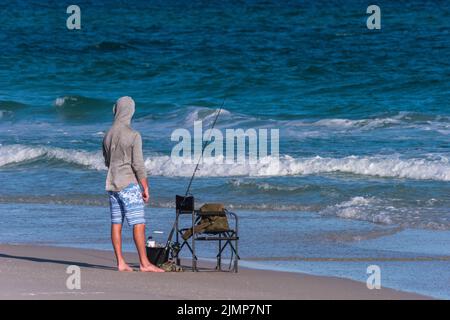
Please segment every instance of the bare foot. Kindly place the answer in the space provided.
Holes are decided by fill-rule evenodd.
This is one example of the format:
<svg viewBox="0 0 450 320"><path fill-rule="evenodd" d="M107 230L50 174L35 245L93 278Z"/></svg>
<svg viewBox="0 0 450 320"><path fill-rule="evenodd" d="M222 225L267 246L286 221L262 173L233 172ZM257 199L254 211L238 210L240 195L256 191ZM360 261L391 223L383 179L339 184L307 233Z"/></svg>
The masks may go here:
<svg viewBox="0 0 450 320"><path fill-rule="evenodd" d="M145 266L141 265L140 266L140 271L143 272L155 272L159 273L161 272L165 272L164 270L159 268L152 264L150 264Z"/></svg>
<svg viewBox="0 0 450 320"><path fill-rule="evenodd" d="M118 271L123 272L132 272L133 270L129 265L125 263L122 263L118 265Z"/></svg>

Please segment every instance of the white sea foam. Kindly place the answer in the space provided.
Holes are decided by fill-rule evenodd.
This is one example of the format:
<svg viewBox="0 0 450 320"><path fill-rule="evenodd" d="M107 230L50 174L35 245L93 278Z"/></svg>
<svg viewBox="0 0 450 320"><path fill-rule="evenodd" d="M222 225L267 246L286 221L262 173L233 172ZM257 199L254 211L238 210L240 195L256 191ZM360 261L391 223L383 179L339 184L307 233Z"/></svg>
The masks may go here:
<svg viewBox="0 0 450 320"><path fill-rule="evenodd" d="M229 183L234 186L237 187L243 187L256 188L263 191L276 191L291 192L295 191L304 190L306 186L292 186L278 185L270 184L266 182L247 182L243 180L239 179L232 179Z"/></svg>
<svg viewBox="0 0 450 320"><path fill-rule="evenodd" d="M399 112L398 114L391 116L360 119L331 118L323 119L313 122L305 120L298 120L288 121L283 124L283 120L280 124L284 127L299 128L306 128L316 133L317 128L325 128L333 132L338 131L367 131L395 127L409 128L413 129L438 132L444 135L448 135L448 130L450 127L450 120L448 117L427 115L408 112Z"/></svg>
<svg viewBox="0 0 450 320"><path fill-rule="evenodd" d="M63 96L65 97L59 97L55 99L54 104L55 106L60 107L64 105L65 103L70 97L69 97Z"/></svg>
<svg viewBox="0 0 450 320"><path fill-rule="evenodd" d="M219 109L215 109L215 110L209 108L203 107L191 107L194 109L188 114L187 119L192 119L193 121L200 120L204 120L208 119L213 118L216 116ZM221 110L221 115L229 115L231 114L228 110L224 109ZM201 114L203 113L204 115Z"/></svg>
<svg viewBox="0 0 450 320"><path fill-rule="evenodd" d="M308 158L295 158L285 155L280 157L279 163L270 157L263 159L258 164L224 164L222 158L207 158L199 168L197 175L205 177L229 177L250 176L254 177L267 176L288 176L317 174L338 172L362 175L397 178L428 180L450 181L450 166L449 159L443 156L423 158L405 159L396 155L384 156L352 156L340 158L324 158L319 156ZM69 163L83 166L96 170L105 170L102 156L100 152L92 152L43 146L6 145L0 147L0 167L11 164L24 162L40 158L60 160ZM153 175L177 177L176 176L187 177L191 175L195 164L178 164L173 162L169 156L161 155L156 155L146 158L145 165L149 173Z"/></svg>
<svg viewBox="0 0 450 320"><path fill-rule="evenodd" d="M350 128L354 127L366 129L371 129L383 127L390 125L393 125L401 123L401 117L396 117L392 118L385 118L363 119L359 120L341 119L326 119L320 120L314 123L314 125L333 127L337 127Z"/></svg>
<svg viewBox="0 0 450 320"><path fill-rule="evenodd" d="M55 159L74 164L88 167L92 169L101 170L105 168L100 152L96 153L78 150L70 150L66 149L42 146L5 145L7 146L0 146L0 167L16 163L21 163L36 160L42 158L49 159L47 160Z"/></svg>
<svg viewBox="0 0 450 320"><path fill-rule="evenodd" d="M369 221L374 223L387 224L389 225L393 223L391 216L387 212L386 208L381 207L386 210L381 211L372 209L376 208L381 209L377 206L380 205L380 200L373 198L368 198L357 196L336 205L326 208L322 213L328 214L332 213L341 218L350 219Z"/></svg>
<svg viewBox="0 0 450 320"><path fill-rule="evenodd" d="M445 216L448 212L438 212L435 208L423 207L410 207L405 204L398 206L393 205L392 199L381 199L373 197L368 197L356 196L346 201L333 205L331 205L320 211L320 214L334 216L345 219L366 221L378 224L389 225L395 225L408 228L419 228L439 230L450 230L450 224Z"/></svg>
<svg viewBox="0 0 450 320"><path fill-rule="evenodd" d="M231 164L233 165L222 164L221 160L209 162L200 166L199 176L282 176L303 175L338 172L363 175L386 177L418 179L424 180L428 179L446 181L450 181L450 165L447 158L442 157L438 160L416 159L402 159L397 156L383 156L363 157L353 156L341 158L323 158L318 156L311 158L293 158L286 155L281 157L278 164L270 158L265 159L259 163L254 165L246 164ZM194 166L192 165L177 165L173 163L168 156L147 158L146 163L147 169L154 174L166 176L189 176Z"/></svg>
<svg viewBox="0 0 450 320"><path fill-rule="evenodd" d="M193 125L194 121L202 120L206 125L213 121L213 120L217 115L217 111L218 113L219 109L212 109L204 107L188 107L189 112L188 113L185 118L185 123L190 126ZM224 116L228 116L231 115L231 112L225 109L222 109L220 113L220 117L223 119Z"/></svg>

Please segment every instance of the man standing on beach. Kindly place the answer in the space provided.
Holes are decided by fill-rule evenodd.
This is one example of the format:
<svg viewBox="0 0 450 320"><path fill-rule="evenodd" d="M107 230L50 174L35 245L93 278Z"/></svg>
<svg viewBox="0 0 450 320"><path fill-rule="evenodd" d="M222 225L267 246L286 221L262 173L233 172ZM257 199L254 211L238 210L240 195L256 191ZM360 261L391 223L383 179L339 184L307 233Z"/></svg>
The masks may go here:
<svg viewBox="0 0 450 320"><path fill-rule="evenodd" d="M149 191L142 150L142 140L140 134L130 127L135 110L135 101L130 97L119 98L113 108L115 118L112 126L103 139L103 155L108 172L106 180L106 190L109 195L112 225L111 230L111 236L119 271L134 271L126 262L122 253L122 225L125 217L129 226L133 226L134 241L140 258L140 271L145 272L165 272L149 262L146 254L145 241L145 228L144 201L149 202Z"/></svg>

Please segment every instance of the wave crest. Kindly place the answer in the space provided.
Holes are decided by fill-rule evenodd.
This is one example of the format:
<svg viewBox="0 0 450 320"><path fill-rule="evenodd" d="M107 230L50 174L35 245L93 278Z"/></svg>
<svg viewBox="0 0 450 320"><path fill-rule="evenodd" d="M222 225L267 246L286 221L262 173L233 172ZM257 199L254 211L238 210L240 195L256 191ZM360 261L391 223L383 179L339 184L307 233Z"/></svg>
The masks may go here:
<svg viewBox="0 0 450 320"><path fill-rule="evenodd" d="M318 156L310 158L294 158L284 154L277 162L275 158L268 157L256 164L224 164L221 158L207 158L204 163L200 165L197 175L204 177L227 177L250 176L255 177L304 175L342 172L343 173L391 178L399 178L425 180L450 181L450 166L449 159L445 157L403 159L396 155L384 156L352 156L341 158L323 158ZM0 147L0 167L8 165L21 163L41 158L48 159L54 159L96 170L105 170L102 154L98 152L92 152L43 146L7 145ZM195 164L182 164L174 163L168 155L155 155L146 158L145 163L148 172L153 175L175 177L190 177L194 168ZM263 189L269 187L262 185Z"/></svg>
<svg viewBox="0 0 450 320"><path fill-rule="evenodd" d="M365 221L383 225L396 225L402 228L420 228L436 230L450 230L450 224L444 216L434 215L429 215L429 211L425 207L419 210L413 208L393 206L390 200L371 197L356 196L346 201L330 206L320 211L320 214L334 216L345 219Z"/></svg>
<svg viewBox="0 0 450 320"><path fill-rule="evenodd" d="M101 154L78 150L70 150L59 148L42 146L38 147L18 145L10 145L6 146L0 146L0 168L7 165L18 164L33 161L40 159L52 160L53 159L60 160L72 164L79 165L98 170L106 169L103 162Z"/></svg>
<svg viewBox="0 0 450 320"><path fill-rule="evenodd" d="M10 111L15 111L23 109L27 107L25 104L13 101L8 101L0 100L0 109Z"/></svg>
<svg viewBox="0 0 450 320"><path fill-rule="evenodd" d="M62 96L55 99L54 104L59 115L63 117L66 120L81 120L85 121L88 120L97 121L100 119L110 120L112 117L112 109L113 103L104 100L79 96L73 96L69 95L67 96ZM102 117L99 115L110 115L109 119L106 117Z"/></svg>

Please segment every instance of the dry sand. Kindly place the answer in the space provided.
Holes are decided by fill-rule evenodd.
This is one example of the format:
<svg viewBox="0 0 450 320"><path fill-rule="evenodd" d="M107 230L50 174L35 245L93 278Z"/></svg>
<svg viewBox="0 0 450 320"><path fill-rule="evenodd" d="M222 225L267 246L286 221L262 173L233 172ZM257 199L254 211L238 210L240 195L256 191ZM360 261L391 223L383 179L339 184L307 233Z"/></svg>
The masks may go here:
<svg viewBox="0 0 450 320"><path fill-rule="evenodd" d="M378 290L368 290L364 283L340 278L312 276L303 274L245 269L240 269L239 273L213 272L194 272L151 274L138 272L122 273L115 271L113 253L106 251L53 247L21 245L0 245L0 299L421 299L428 298L415 294L401 292L385 288ZM66 272L68 265L78 265L81 269L81 290L68 290L65 282L69 276ZM128 262L136 267L138 260L136 254L127 254Z"/></svg>

